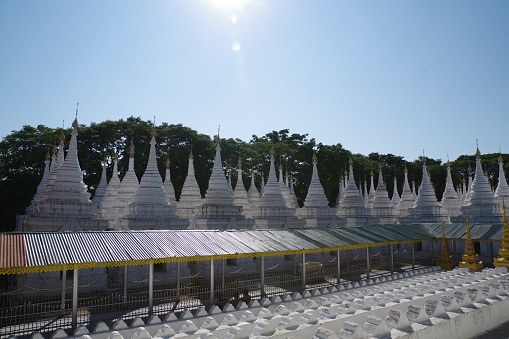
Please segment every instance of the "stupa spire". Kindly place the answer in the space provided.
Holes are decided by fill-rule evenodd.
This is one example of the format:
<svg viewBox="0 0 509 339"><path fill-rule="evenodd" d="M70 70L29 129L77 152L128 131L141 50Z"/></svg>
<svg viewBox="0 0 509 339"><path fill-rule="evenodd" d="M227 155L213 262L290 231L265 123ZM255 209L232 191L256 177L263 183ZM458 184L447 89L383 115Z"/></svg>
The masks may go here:
<svg viewBox="0 0 509 339"><path fill-rule="evenodd" d="M173 185L171 179L170 161L168 157L165 164L166 166L165 175L165 179L163 185L165 191L168 199L169 204L175 204L176 202L174 186Z"/></svg>
<svg viewBox="0 0 509 339"><path fill-rule="evenodd" d="M481 205L492 204L494 201L494 195L491 190L491 187L489 183L488 179L484 174L483 169L481 164L481 160L479 148L477 146L476 151L476 161L475 176L472 182L471 187L469 194L468 201L465 205L469 206L474 205Z"/></svg>
<svg viewBox="0 0 509 339"><path fill-rule="evenodd" d="M184 182L179 200L178 208L192 208L201 205L201 196L200 189L195 176L194 163L194 159L192 149L191 149L189 154L188 163L188 170L187 175Z"/></svg>
<svg viewBox="0 0 509 339"><path fill-rule="evenodd" d="M397 180L396 176L394 176L393 183L393 194L391 200L393 207L397 207L399 205L400 199L399 192L398 194Z"/></svg>
<svg viewBox="0 0 509 339"><path fill-rule="evenodd" d="M500 153L500 156L498 160L499 168L499 178L497 187L495 191L495 197L499 199L509 199L509 186L507 182L504 169L504 165L502 156Z"/></svg>
<svg viewBox="0 0 509 339"><path fill-rule="evenodd" d="M422 175L422 179L418 195L416 199L415 206L417 209L421 208L438 207L439 205L435 193L434 189L431 183L426 163L426 159L424 157Z"/></svg>
<svg viewBox="0 0 509 339"><path fill-rule="evenodd" d="M328 201L326 197L322 186L319 178L317 166L318 158L314 152L312 163L312 175L311 182L308 189L308 193L305 199L304 203L304 207L313 208L319 208L328 207Z"/></svg>
<svg viewBox="0 0 509 339"><path fill-rule="evenodd" d="M52 186L47 193L46 199L49 201L60 201L86 203L91 203L90 198L89 200L90 195L87 190L87 186L83 183L83 173L80 167L77 154L77 137L78 133L77 129L78 125L77 118L73 123L70 142L67 156L58 170L56 178ZM63 158L63 148L58 154ZM57 155L57 164L59 159Z"/></svg>
<svg viewBox="0 0 509 339"><path fill-rule="evenodd" d="M285 200L281 191L281 187L278 182L276 177L275 168L275 161L274 156L275 152L273 147L271 147L270 154L270 164L268 178L260 202L260 206L269 207L287 207Z"/></svg>
<svg viewBox="0 0 509 339"><path fill-rule="evenodd" d="M250 187L247 193L250 204L255 206L255 208L260 201L260 194L255 184L255 176L253 168L251 171L251 182ZM263 176L262 179L263 181ZM263 182L262 185L263 187Z"/></svg>
<svg viewBox="0 0 509 339"><path fill-rule="evenodd" d="M413 208L415 204L415 196L411 189L409 182L408 173L408 169L405 164L404 173L404 182L403 189L398 207L400 215L401 216L405 217L404 216L408 215L408 210L409 208Z"/></svg>
<svg viewBox="0 0 509 339"><path fill-rule="evenodd" d="M458 216L461 212L460 208L461 206L461 201L459 200L457 192L455 191L454 184L452 180L451 171L449 161L447 164L447 171L446 184L442 199L440 203L441 209L441 213L444 217L445 215L450 216Z"/></svg>
<svg viewBox="0 0 509 339"><path fill-rule="evenodd" d="M106 192L107 184L107 177L106 173L107 165L107 161L106 156L101 163L102 170L101 168L101 178L99 183L95 191L94 197L93 200L96 204L99 204L103 198Z"/></svg>
<svg viewBox="0 0 509 339"><path fill-rule="evenodd" d="M156 134L155 126L152 126L149 156L146 169L140 181L138 188L131 205L155 205L164 206L168 205L168 199L164 190L161 176L158 169L156 157L156 142L155 138Z"/></svg>
<svg viewBox="0 0 509 339"><path fill-rule="evenodd" d="M233 204L233 197L232 193L229 188L228 182L223 169L222 161L221 156L221 150L219 134L216 139L216 143L214 164L209 182L208 189L205 195L206 203L209 204L211 203L216 204Z"/></svg>
<svg viewBox="0 0 509 339"><path fill-rule="evenodd" d="M248 195L245 188L243 181L242 168L242 161L239 155L237 166L237 181L235 186L234 195L234 201L235 205L241 206L246 209L249 205Z"/></svg>

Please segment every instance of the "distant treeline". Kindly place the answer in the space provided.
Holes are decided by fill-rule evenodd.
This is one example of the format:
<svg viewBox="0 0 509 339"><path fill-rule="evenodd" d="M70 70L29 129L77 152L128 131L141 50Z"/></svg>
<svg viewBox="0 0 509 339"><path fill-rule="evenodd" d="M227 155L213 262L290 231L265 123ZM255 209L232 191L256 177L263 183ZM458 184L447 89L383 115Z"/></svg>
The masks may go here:
<svg viewBox="0 0 509 339"><path fill-rule="evenodd" d="M266 180L269 168L269 150L273 146L276 153L276 166L282 165L284 174L293 176L295 193L301 206L305 198L311 178L313 151L317 154L320 179L331 206L336 202L340 179L348 168L348 160L352 156L356 184L367 183L370 190L370 173L374 172L375 188L378 183L378 163L382 163L384 181L391 198L393 194L393 181L397 178L398 192L402 191L405 165L408 169L409 180L419 186L422 175L422 156L410 163L397 155L372 153L368 155L352 154L340 144L328 145L317 142L306 134L297 134L285 129L270 132L262 136L253 135L250 141L229 138L221 140L223 168L231 173L233 188L237 180L237 166L239 157L242 161L243 181L249 187L251 168L256 176L255 182L259 190L262 172ZM23 213L31 200L42 177L45 156L58 145L62 129L40 125L36 127L27 126L6 136L0 143L0 217L2 221L0 231L12 231L15 226L15 216ZM152 123L135 117L131 117L125 120L109 121L79 126L78 133L78 155L85 182L88 186L92 195L100 180L101 172L101 163L105 158L108 162L108 179L112 174L112 159L115 152L119 154L119 174L121 179L128 168L129 146L132 140L135 147L135 171L140 179L147 164ZM196 176L203 195L206 191L214 157L214 139L180 124L164 123L156 127L157 153L160 174L164 177L166 159L170 160L172 182L178 198L187 173L189 151L193 151ZM440 201L445 186L446 178L446 165L439 159L426 159L437 197ZM475 171L475 155L461 155L450 163L453 180L456 186L467 178L469 164ZM493 188L498 184L498 154L483 154L482 163ZM66 151L70 137L70 128L64 131ZM504 164L509 163L509 155L503 154Z"/></svg>

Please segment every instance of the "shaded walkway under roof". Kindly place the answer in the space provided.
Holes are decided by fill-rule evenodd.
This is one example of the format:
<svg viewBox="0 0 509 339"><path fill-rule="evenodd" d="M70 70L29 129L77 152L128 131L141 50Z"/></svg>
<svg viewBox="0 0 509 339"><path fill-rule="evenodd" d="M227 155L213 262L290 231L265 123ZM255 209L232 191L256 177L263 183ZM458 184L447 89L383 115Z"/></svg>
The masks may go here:
<svg viewBox="0 0 509 339"><path fill-rule="evenodd" d="M409 225L379 225L343 228L326 228L271 230L230 230L226 231L206 230L173 230L74 232L7 233L0 234L0 274L13 274L77 269L84 268L171 262L179 262L311 253L434 240L441 237L441 224L413 224ZM484 241L501 241L503 232L503 224L470 224L472 238ZM465 238L465 224L450 224L445 226L446 238L455 239Z"/></svg>

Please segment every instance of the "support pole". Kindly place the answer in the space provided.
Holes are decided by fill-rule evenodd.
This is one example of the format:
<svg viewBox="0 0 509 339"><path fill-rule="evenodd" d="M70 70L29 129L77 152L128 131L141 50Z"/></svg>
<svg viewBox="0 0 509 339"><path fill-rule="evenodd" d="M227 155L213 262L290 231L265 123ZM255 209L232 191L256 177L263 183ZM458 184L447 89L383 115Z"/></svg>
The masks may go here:
<svg viewBox="0 0 509 339"><path fill-rule="evenodd" d="M293 254L293 274L296 275L297 275L297 261L296 254Z"/></svg>
<svg viewBox="0 0 509 339"><path fill-rule="evenodd" d="M431 264L434 265L435 265L434 252L435 254L434 249L434 240L431 240Z"/></svg>
<svg viewBox="0 0 509 339"><path fill-rule="evenodd" d="M346 250L347 258L347 272L350 272L350 250L348 249Z"/></svg>
<svg viewBox="0 0 509 339"><path fill-rule="evenodd" d="M73 281L72 302L72 328L75 329L77 328L77 321L78 301L78 269L74 269L73 272Z"/></svg>
<svg viewBox="0 0 509 339"><path fill-rule="evenodd" d="M366 278L369 279L370 273L371 258L370 257L370 247L366 247Z"/></svg>
<svg viewBox="0 0 509 339"><path fill-rule="evenodd" d="M261 273L261 279L260 277L261 283L260 282L261 287L261 298L266 297L265 288L265 269L264 256L262 256L261 259L261 269L260 267Z"/></svg>
<svg viewBox="0 0 509 339"><path fill-rule="evenodd" d="M62 282L61 301L61 309L63 310L65 309L66 291L66 290L67 270L63 270L62 273Z"/></svg>
<svg viewBox="0 0 509 339"><path fill-rule="evenodd" d="M124 268L123 291L123 299L124 305L126 305L128 300L128 266L126 265L125 264Z"/></svg>
<svg viewBox="0 0 509 339"><path fill-rule="evenodd" d="M214 301L214 260L210 260L210 303L212 304Z"/></svg>
<svg viewBox="0 0 509 339"><path fill-rule="evenodd" d="M415 268L415 243L413 242L411 243L412 259L412 270L416 269Z"/></svg>
<svg viewBox="0 0 509 339"><path fill-rule="evenodd" d="M152 263L150 264L149 265L149 279L148 284L149 282L148 291L148 299L149 297L148 304L148 311L149 315L153 314L153 304L154 306L153 299L153 292L154 264Z"/></svg>
<svg viewBox="0 0 509 339"><path fill-rule="evenodd" d="M302 253L302 287L305 291L306 287L306 262L305 253Z"/></svg>
<svg viewBox="0 0 509 339"><path fill-rule="evenodd" d="M221 284L223 292L224 294L225 286L225 273L226 259L222 259L222 263L221 278Z"/></svg>
<svg viewBox="0 0 509 339"><path fill-rule="evenodd" d="M179 262L175 263L177 264L176 268L177 272L176 283L176 295L178 301L180 299L181 275L181 263Z"/></svg>
<svg viewBox="0 0 509 339"><path fill-rule="evenodd" d="M340 250L337 250L336 254L337 260L337 283L339 286L341 279L341 265Z"/></svg>
<svg viewBox="0 0 509 339"><path fill-rule="evenodd" d="M390 261L390 268L391 274L394 274L394 253L393 244L391 244L389 245Z"/></svg>

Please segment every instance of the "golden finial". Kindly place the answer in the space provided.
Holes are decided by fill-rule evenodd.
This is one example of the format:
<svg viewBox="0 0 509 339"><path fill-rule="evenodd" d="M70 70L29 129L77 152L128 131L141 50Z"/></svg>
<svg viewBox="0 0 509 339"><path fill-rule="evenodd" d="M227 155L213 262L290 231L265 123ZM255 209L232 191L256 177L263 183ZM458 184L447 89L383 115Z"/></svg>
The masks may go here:
<svg viewBox="0 0 509 339"><path fill-rule="evenodd" d="M63 142L65 138L64 130L62 128L59 139L61 143L62 142Z"/></svg>
<svg viewBox="0 0 509 339"><path fill-rule="evenodd" d="M351 155L350 154L349 160L349 164L352 165L353 164L353 160Z"/></svg>
<svg viewBox="0 0 509 339"><path fill-rule="evenodd" d="M382 168L382 162L380 161L378 167L380 171Z"/></svg>
<svg viewBox="0 0 509 339"><path fill-rule="evenodd" d="M134 151L135 147L134 146L133 140L132 142L131 140L130 145L129 147L130 151Z"/></svg>
<svg viewBox="0 0 509 339"><path fill-rule="evenodd" d="M501 163L503 163L503 158L501 153L498 159L498 162Z"/></svg>
<svg viewBox="0 0 509 339"><path fill-rule="evenodd" d="M78 126L78 114L79 102L77 102L76 111L75 119L72 125L72 127L77 128Z"/></svg>
<svg viewBox="0 0 509 339"><path fill-rule="evenodd" d="M313 156L313 160L316 164L318 162L318 158L317 157L316 152L314 152Z"/></svg>
<svg viewBox="0 0 509 339"><path fill-rule="evenodd" d="M478 145L478 139L476 139L476 150L475 154L476 156L480 156L481 153L480 153Z"/></svg>
<svg viewBox="0 0 509 339"><path fill-rule="evenodd" d="M239 155L237 166L240 167L242 166L242 161L240 156Z"/></svg>
<svg viewBox="0 0 509 339"><path fill-rule="evenodd" d="M166 164L166 168L169 168L170 166L170 160L168 156L165 163Z"/></svg>
<svg viewBox="0 0 509 339"><path fill-rule="evenodd" d="M114 152L114 160L118 160L119 158L119 156L117 152Z"/></svg>
<svg viewBox="0 0 509 339"><path fill-rule="evenodd" d="M48 150L45 157L46 160L50 159L51 155L50 157L50 153Z"/></svg>
<svg viewBox="0 0 509 339"><path fill-rule="evenodd" d="M408 169L406 165L406 163L404 167L404 172L407 173L408 173Z"/></svg>
<svg viewBox="0 0 509 339"><path fill-rule="evenodd" d="M156 131L155 126L154 124L151 128L151 137L155 137L156 135Z"/></svg>
<svg viewBox="0 0 509 339"><path fill-rule="evenodd" d="M189 155L189 160L193 159L193 154L192 147L191 147Z"/></svg>
<svg viewBox="0 0 509 339"><path fill-rule="evenodd" d="M57 152L57 147L55 146L53 146L52 153L52 155L55 155Z"/></svg>
<svg viewBox="0 0 509 339"><path fill-rule="evenodd" d="M268 152L272 155L276 154L275 153L274 147L272 144L270 151Z"/></svg>

